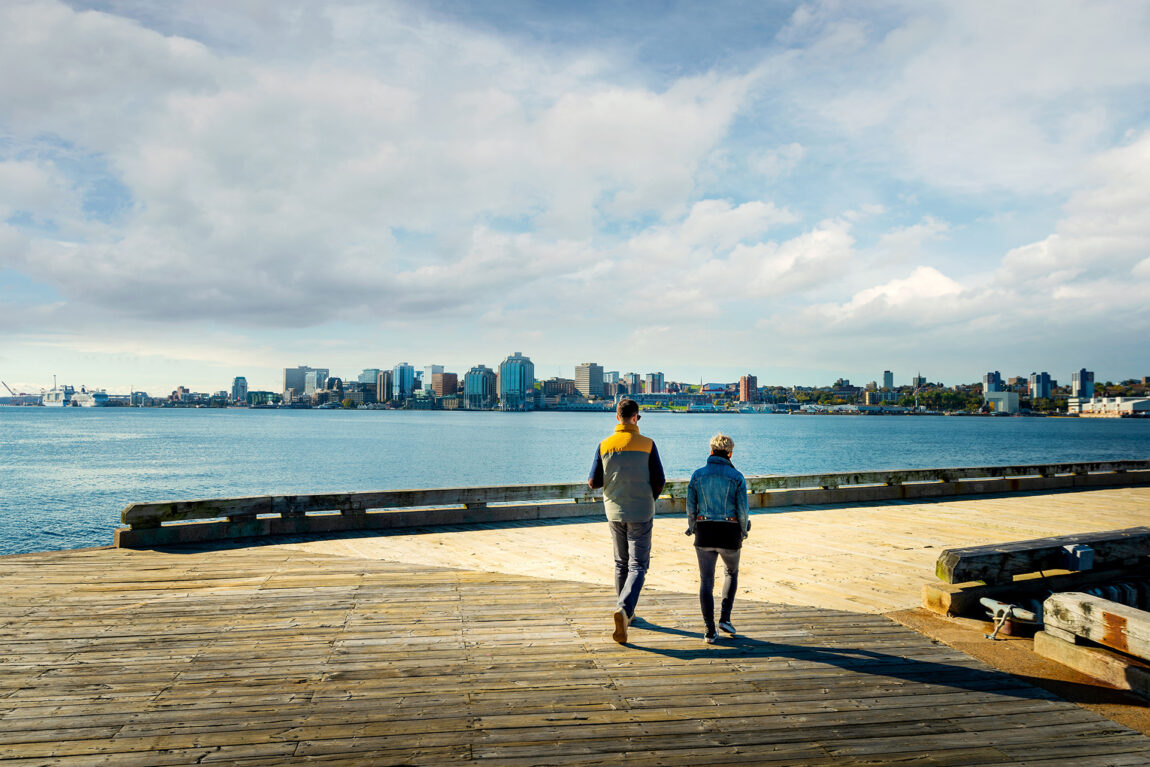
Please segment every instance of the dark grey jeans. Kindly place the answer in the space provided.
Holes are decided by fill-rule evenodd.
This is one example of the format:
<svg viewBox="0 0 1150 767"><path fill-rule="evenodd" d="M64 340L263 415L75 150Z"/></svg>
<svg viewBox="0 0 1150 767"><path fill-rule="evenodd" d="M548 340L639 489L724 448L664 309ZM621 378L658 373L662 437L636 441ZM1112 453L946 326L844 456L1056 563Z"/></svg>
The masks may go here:
<svg viewBox="0 0 1150 767"><path fill-rule="evenodd" d="M652 537L653 521L639 523L609 522L613 543L615 567L615 582L618 600L617 605L625 610L628 617L633 617L649 564Z"/></svg>
<svg viewBox="0 0 1150 767"><path fill-rule="evenodd" d="M701 610L707 629L713 631L715 627L713 590L716 565L719 558L723 561L725 570L720 611L720 621L729 621L737 587L739 562L742 549L728 549L708 547L696 547L696 551L700 574L700 588L699 597Z"/></svg>

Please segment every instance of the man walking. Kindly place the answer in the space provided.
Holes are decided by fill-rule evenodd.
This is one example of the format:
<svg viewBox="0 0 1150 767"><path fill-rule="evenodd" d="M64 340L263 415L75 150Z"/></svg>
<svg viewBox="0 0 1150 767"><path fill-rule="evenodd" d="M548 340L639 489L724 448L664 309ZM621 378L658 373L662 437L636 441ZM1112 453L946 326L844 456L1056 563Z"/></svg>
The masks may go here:
<svg viewBox="0 0 1150 767"><path fill-rule="evenodd" d="M617 425L613 434L598 445L588 482L592 489L603 488L604 506L613 542L617 607L613 614L614 628L612 638L618 643L626 643L628 626L634 618L636 606L649 564L655 502L665 485L665 475L654 441L639 434L638 423L641 417L638 404L630 399L622 399L617 406Z"/></svg>
<svg viewBox="0 0 1150 767"><path fill-rule="evenodd" d="M705 465L693 473L689 482L687 497L688 535L694 535L700 574L700 604L705 626L704 642L714 643L716 635L715 629L713 589L717 559L722 558L725 570L718 628L732 636L736 634L731 615L737 584L742 541L747 537L749 527L747 490L744 476L732 465L733 439L720 433L710 439L710 454Z"/></svg>

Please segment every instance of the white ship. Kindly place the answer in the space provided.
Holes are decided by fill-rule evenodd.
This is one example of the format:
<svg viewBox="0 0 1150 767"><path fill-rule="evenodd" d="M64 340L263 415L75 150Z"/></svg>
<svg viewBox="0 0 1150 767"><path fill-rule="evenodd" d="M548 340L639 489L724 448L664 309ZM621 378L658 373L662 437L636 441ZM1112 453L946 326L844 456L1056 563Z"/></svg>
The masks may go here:
<svg viewBox="0 0 1150 767"><path fill-rule="evenodd" d="M89 391L83 386L78 393L72 386L54 387L42 395L42 405L49 407L100 407L108 405L108 395L104 390Z"/></svg>

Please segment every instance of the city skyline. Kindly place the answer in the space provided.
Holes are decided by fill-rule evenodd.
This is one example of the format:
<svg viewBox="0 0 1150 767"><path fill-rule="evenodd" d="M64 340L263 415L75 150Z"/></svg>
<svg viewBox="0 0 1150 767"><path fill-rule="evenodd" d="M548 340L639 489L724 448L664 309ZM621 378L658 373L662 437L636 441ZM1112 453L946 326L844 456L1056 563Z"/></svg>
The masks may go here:
<svg viewBox="0 0 1150 767"><path fill-rule="evenodd" d="M312 3L282 0L227 4L10 0L0 10L0 171L0 379L18 391L37 392L58 383L110 391L221 390L241 374L253 390L275 390L284 366L319 363L346 375L374 366L441 364L461 377L475 364L495 366L516 348L533 358L537 378L569 377L580 362L680 381L735 381L749 372L766 384L815 386L840 378L866 383L893 369L900 383L920 372L932 381L971 384L993 369L1012 376L1045 370L1062 384L1081 367L1115 382L1150 372L1150 110L1150 9L1138 4L1060 0L1037 18L1032 8L994 3L602 3Z"/></svg>

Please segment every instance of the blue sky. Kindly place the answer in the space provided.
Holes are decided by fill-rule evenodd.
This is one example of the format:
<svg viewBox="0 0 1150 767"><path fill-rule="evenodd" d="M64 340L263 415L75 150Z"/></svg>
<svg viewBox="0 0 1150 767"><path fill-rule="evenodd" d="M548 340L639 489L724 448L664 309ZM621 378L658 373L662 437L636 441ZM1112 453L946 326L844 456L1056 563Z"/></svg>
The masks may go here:
<svg viewBox="0 0 1150 767"><path fill-rule="evenodd" d="M948 384L977 381L988 369L1015 376L1045 370L1062 382L1083 366L1105 381L1150 375L1150 113L1150 5L1120 2L638 3L116 2L15 2L0 6L0 374L14 388L35 392L52 381L163 394L179 385L215 392L243 374L254 388L278 388L282 367L308 363L344 376L405 361L462 372L521 351L534 359L539 377L572 376L575 364L592 360L620 373L662 371L669 380L733 380L747 371L772 384L866 383L893 369L900 384L917 373Z"/></svg>

